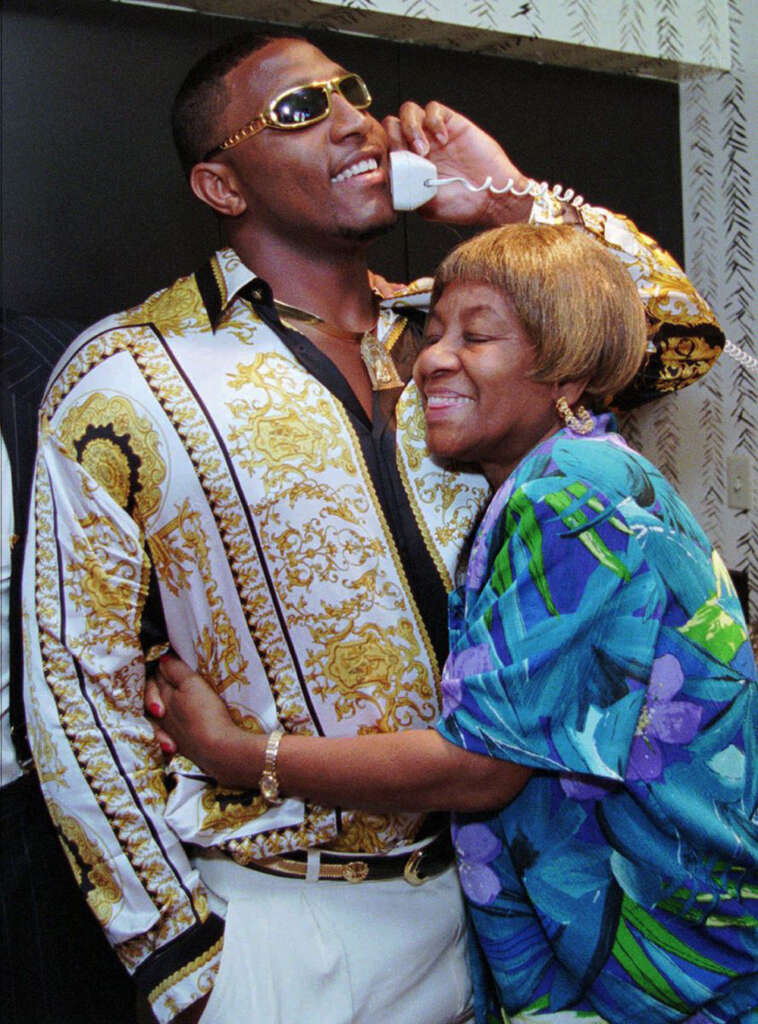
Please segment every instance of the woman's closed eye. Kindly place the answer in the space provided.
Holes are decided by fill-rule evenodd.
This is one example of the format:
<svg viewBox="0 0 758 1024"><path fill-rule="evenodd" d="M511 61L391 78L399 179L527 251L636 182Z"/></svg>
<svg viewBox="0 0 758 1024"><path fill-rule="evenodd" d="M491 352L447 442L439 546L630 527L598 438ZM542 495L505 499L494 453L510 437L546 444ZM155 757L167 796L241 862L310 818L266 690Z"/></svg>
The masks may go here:
<svg viewBox="0 0 758 1024"><path fill-rule="evenodd" d="M462 339L465 344L477 345L497 340L497 336L479 332L464 332Z"/></svg>
<svg viewBox="0 0 758 1024"><path fill-rule="evenodd" d="M476 345L493 341L498 340L498 336L494 334L489 334L482 332L465 331L459 338L459 342L466 344ZM427 348L436 344L441 340L442 334L431 333L422 335L422 347Z"/></svg>

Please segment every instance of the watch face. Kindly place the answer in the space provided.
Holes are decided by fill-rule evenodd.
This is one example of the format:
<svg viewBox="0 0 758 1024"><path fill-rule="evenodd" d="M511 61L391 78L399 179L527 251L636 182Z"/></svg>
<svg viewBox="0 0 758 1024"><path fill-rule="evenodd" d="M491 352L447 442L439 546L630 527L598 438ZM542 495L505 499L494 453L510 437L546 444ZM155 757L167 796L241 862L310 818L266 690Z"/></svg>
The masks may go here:
<svg viewBox="0 0 758 1024"><path fill-rule="evenodd" d="M263 797L270 802L274 802L278 800L278 787L276 779L265 773L261 778L260 783L260 790Z"/></svg>

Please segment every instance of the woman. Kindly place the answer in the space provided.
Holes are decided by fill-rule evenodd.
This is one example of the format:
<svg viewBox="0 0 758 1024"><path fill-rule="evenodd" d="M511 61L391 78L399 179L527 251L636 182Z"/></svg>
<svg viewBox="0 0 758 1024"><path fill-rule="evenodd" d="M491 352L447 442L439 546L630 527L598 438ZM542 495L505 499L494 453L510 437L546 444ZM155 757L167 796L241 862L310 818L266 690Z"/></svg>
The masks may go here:
<svg viewBox="0 0 758 1024"><path fill-rule="evenodd" d="M459 872L483 958L478 1017L502 1008L518 1020L621 1022L748 1022L758 1005L758 830L756 826L758 711L756 672L736 594L722 564L684 504L652 465L625 446L610 415L592 416L579 401L600 406L631 379L645 354L645 317L630 279L617 261L575 228L510 225L465 242L442 263L414 377L424 405L429 449L437 456L479 464L496 492L476 533L460 585L450 600L450 653L442 678L443 716L436 730L329 740L289 735L269 743L264 783L317 802L389 809L451 809ZM233 726L224 706L199 677L179 670L172 685L161 683L165 727L182 750L223 784L255 787L262 779L266 739Z"/></svg>

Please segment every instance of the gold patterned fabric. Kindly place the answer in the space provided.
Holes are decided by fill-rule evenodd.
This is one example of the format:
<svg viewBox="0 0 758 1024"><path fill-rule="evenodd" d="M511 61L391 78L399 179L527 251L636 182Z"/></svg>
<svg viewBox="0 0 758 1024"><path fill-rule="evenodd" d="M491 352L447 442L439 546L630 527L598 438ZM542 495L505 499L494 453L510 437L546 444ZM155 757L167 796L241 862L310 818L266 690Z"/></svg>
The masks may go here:
<svg viewBox="0 0 758 1024"><path fill-rule="evenodd" d="M291 799L271 808L256 793L222 790L181 757L166 769L142 710L146 660L166 643L213 682L239 723L250 730L339 735L429 727L439 715L439 668L444 654L444 605L462 544L489 492L482 477L436 464L425 450L422 410L414 386L378 393L373 424L335 379L325 358L276 318L266 286L226 248L196 274L88 330L69 348L50 382L42 405L35 496L25 575L27 698L32 743L49 806L78 881L122 960L146 984L157 1019L163 1022L211 988L218 964L222 924L209 913L201 884L186 855L184 843L225 852L241 863L320 845L351 852L383 853L415 839L422 820L415 814L364 814ZM657 320L697 319L698 299L670 267L657 278L658 250L644 259L630 225L584 209L585 223L618 251L638 279ZM407 382L413 346L399 335L392 303L425 303L428 282L386 302L377 332ZM686 300L666 301L665 286L673 279Z"/></svg>
<svg viewBox="0 0 758 1024"><path fill-rule="evenodd" d="M582 227L618 256L634 280L646 307L649 339L647 356L640 371L624 392L608 398L615 409L630 409L687 386L701 378L711 368L722 352L725 339L714 313L692 285L676 261L651 238L643 233L627 218L604 209L585 204L577 211ZM565 207L550 193L535 200L531 217L533 223L562 223Z"/></svg>

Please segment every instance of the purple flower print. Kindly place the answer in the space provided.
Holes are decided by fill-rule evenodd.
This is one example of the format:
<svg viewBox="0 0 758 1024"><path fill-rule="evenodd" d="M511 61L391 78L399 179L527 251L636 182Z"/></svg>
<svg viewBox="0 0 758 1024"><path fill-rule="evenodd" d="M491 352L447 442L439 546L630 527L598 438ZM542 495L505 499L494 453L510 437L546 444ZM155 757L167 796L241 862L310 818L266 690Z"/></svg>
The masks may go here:
<svg viewBox="0 0 758 1024"><path fill-rule="evenodd" d="M492 670L492 666L488 647L485 643L463 648L460 652L451 652L445 664L441 681L441 687L443 704L442 713L444 718L454 711L462 702L462 681L467 676L471 676Z"/></svg>
<svg viewBox="0 0 758 1024"><path fill-rule="evenodd" d="M478 591L487 577L488 567L488 548L487 544L488 534L479 533L470 553L466 579L466 586L471 590Z"/></svg>
<svg viewBox="0 0 758 1024"><path fill-rule="evenodd" d="M659 743L683 745L689 742L697 732L703 710L690 702L672 700L683 685L684 677L680 662L672 655L668 654L654 660L645 702L641 711L631 749L627 775L628 780L642 780L647 782L659 777L664 767L663 751Z"/></svg>
<svg viewBox="0 0 758 1024"><path fill-rule="evenodd" d="M489 905L494 902L501 888L500 882L494 870L487 865L497 857L502 848L501 842L483 823L473 823L459 827L453 825L452 833L461 885L467 898L478 905Z"/></svg>
<svg viewBox="0 0 758 1024"><path fill-rule="evenodd" d="M442 707L442 715L444 719L460 706L462 699L462 681L460 677L450 674L448 667L449 659L448 659L441 679Z"/></svg>
<svg viewBox="0 0 758 1024"><path fill-rule="evenodd" d="M580 777L574 776L561 776L559 781L562 789L566 796L580 801L589 800L598 800L604 798L609 791L607 787L596 785L582 781Z"/></svg>

